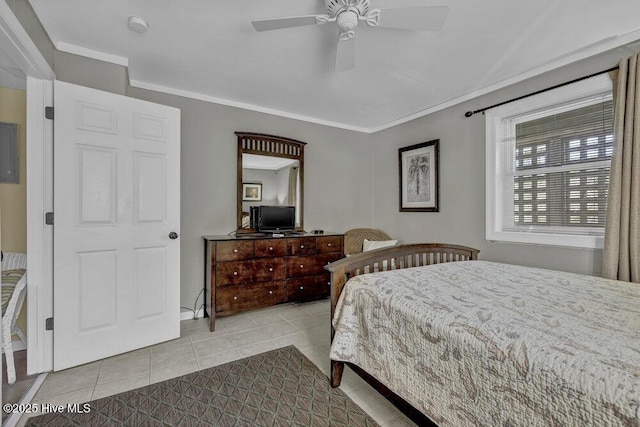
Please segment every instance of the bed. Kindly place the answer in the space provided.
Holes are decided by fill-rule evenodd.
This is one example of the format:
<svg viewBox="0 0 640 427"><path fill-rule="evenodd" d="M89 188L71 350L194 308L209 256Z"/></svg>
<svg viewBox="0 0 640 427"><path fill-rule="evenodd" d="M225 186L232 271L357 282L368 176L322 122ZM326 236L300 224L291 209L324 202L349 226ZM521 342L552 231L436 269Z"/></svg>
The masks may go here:
<svg viewBox="0 0 640 427"><path fill-rule="evenodd" d="M333 387L339 386L345 362L370 379L385 393L400 399L439 426L489 425L512 426L640 426L640 285L595 277L477 260L477 250L461 246L438 244L417 244L381 249L337 261L326 267L332 274L332 316L331 381Z"/></svg>

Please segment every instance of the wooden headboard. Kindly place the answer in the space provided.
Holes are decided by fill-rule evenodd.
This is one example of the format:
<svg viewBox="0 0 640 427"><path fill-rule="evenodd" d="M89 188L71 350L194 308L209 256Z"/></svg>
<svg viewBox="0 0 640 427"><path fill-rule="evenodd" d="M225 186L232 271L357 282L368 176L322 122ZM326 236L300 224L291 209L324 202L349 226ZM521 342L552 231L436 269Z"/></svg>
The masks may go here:
<svg viewBox="0 0 640 427"><path fill-rule="evenodd" d="M389 247L366 252L341 259L331 263L324 268L331 272L331 319L333 319L337 303L344 286L350 277L378 271L401 269L457 261L477 260L479 251L480 250L460 245L437 243L423 243L421 244L409 244ZM340 384L344 363L331 360L331 384L335 388ZM336 331L331 324L331 341Z"/></svg>
<svg viewBox="0 0 640 427"><path fill-rule="evenodd" d="M366 252L341 259L324 267L331 272L331 315L333 319L335 306L346 282L350 277L371 272L422 266L455 261L477 260L479 250L469 247L459 245L439 243L423 243L419 244L410 244L394 246Z"/></svg>

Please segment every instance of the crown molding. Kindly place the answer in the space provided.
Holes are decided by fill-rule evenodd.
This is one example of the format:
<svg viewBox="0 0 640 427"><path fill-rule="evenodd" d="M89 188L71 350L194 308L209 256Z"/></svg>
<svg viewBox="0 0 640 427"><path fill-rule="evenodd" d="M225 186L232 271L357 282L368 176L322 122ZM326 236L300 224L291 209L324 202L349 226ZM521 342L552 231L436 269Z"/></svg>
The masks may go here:
<svg viewBox="0 0 640 427"><path fill-rule="evenodd" d="M55 78L55 74L47 62L42 54L24 29L6 2L0 1L0 37L3 41L2 45L5 46L5 52L24 73L28 76L43 79L51 80Z"/></svg>
<svg viewBox="0 0 640 427"><path fill-rule="evenodd" d="M620 36L607 38L566 55L551 61L544 65L513 77L485 87L472 92L437 105L403 117L383 125L376 127L370 128L370 133L374 133L388 129L425 116L473 99L526 80L585 59L609 52L617 52L634 43L640 41L640 29ZM615 64L621 58L615 57Z"/></svg>
<svg viewBox="0 0 640 427"><path fill-rule="evenodd" d="M130 66L128 58L121 56L110 54L76 45L64 42L58 41L53 43L58 51L64 52L78 55L126 67Z"/></svg>
<svg viewBox="0 0 640 427"><path fill-rule="evenodd" d="M439 104L407 115L387 123L376 126L366 127L352 125L289 112L248 103L217 97L134 79L130 78L130 86L218 104L292 119L342 129L363 133L371 134L389 129L493 92L548 72L591 57L602 54L608 51L620 53L626 47L640 40L640 29L626 34L609 37L552 60L541 66L515 76L487 86ZM130 62L126 57L109 54L64 42L58 40L49 23L45 10L40 4L40 0L31 0L30 2L56 49L65 52L79 55L128 67ZM129 69L130 77L133 70Z"/></svg>
<svg viewBox="0 0 640 427"><path fill-rule="evenodd" d="M129 61L126 57L110 54L69 43L60 40L54 30L54 26L50 23L49 16L45 7L42 6L43 2L36 0L31 0L29 1L45 31L49 37L56 50L67 53L74 54L123 66L128 67Z"/></svg>
<svg viewBox="0 0 640 427"><path fill-rule="evenodd" d="M337 122L325 120L314 117L302 115L256 105L202 94L198 93L151 83L133 79L130 79L130 86L139 88L198 100L238 108L263 113L306 122L342 129L363 133L372 133L369 128L360 127Z"/></svg>

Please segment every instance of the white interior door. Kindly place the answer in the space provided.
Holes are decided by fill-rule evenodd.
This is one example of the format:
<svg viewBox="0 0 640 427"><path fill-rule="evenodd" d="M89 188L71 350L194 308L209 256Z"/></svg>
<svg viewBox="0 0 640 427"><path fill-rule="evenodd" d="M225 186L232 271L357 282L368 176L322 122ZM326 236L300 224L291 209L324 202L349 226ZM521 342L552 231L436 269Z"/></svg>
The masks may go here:
<svg viewBox="0 0 640 427"><path fill-rule="evenodd" d="M180 220L179 172L180 152L180 111L174 108L57 81L54 87L55 111L54 140L54 370L60 370L179 337L179 273L180 245L178 239Z"/></svg>

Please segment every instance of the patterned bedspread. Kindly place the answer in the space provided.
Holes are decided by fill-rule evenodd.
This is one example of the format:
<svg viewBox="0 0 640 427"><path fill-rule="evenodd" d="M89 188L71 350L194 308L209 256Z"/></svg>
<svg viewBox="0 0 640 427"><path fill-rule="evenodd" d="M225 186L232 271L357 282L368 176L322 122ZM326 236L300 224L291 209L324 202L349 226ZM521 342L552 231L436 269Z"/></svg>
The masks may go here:
<svg viewBox="0 0 640 427"><path fill-rule="evenodd" d="M640 426L640 285L568 273L481 261L466 261L362 275L350 279L342 293L333 321L336 332L331 349L331 359L355 363L441 426Z"/></svg>

